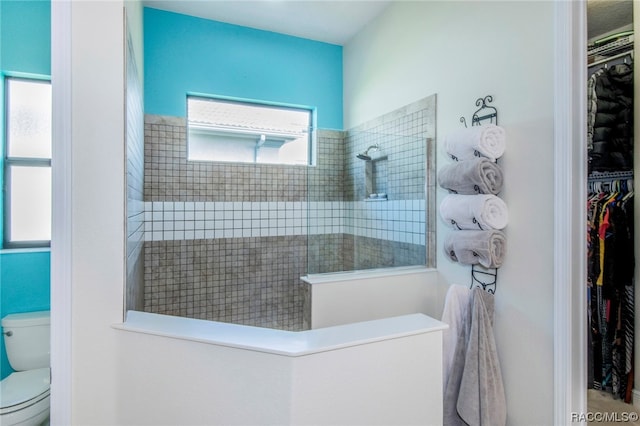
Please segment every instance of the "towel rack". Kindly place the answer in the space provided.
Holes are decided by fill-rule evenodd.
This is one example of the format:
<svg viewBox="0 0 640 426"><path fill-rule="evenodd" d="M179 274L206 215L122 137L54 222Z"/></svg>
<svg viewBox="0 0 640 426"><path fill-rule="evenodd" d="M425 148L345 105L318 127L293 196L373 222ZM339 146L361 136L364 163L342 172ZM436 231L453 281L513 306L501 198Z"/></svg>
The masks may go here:
<svg viewBox="0 0 640 426"><path fill-rule="evenodd" d="M496 107L487 104L493 102L493 95L487 95L476 100L475 105L479 108L471 115L471 126L479 126L483 124L493 124L498 125L498 112ZM471 283L470 288L479 287L488 292L494 295L496 291L498 268L484 268L478 265L472 265L471 270ZM466 127L468 127L465 117L461 115L460 122Z"/></svg>

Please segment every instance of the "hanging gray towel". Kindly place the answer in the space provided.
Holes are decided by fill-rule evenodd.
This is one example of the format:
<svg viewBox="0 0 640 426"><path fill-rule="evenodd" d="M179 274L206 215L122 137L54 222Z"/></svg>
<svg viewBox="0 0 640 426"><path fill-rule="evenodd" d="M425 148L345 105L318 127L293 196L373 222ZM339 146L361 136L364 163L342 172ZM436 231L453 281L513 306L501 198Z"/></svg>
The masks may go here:
<svg viewBox="0 0 640 426"><path fill-rule="evenodd" d="M465 332L465 325L471 303L472 291L468 286L453 284L448 289L445 299L442 317L442 321L450 326L448 329L443 330L443 392L447 390L447 385L455 358L459 335Z"/></svg>
<svg viewBox="0 0 640 426"><path fill-rule="evenodd" d="M445 252L450 259L457 262L468 265L479 264L487 268L497 268L502 265L505 253L506 236L503 232L496 230L479 231L464 230L460 231L454 231L449 234L444 243L444 248Z"/></svg>
<svg viewBox="0 0 640 426"><path fill-rule="evenodd" d="M442 167L438 174L438 183L441 187L454 193L466 195L481 194L497 194L502 190L503 184L503 173L501 167L496 163L484 157L478 157L469 160L454 162Z"/></svg>
<svg viewBox="0 0 640 426"><path fill-rule="evenodd" d="M493 331L494 295L476 287L473 292L471 325L464 366L457 403L457 411L461 418L470 426L498 426L506 424L506 400L498 355Z"/></svg>
<svg viewBox="0 0 640 426"><path fill-rule="evenodd" d="M449 376L444 390L443 401L443 426L467 426L458 413L457 409L458 397L459 393L465 366L467 345L471 328L472 310L470 305L465 311L458 326L458 332L453 361L449 369ZM471 305L473 294L469 296L469 304Z"/></svg>

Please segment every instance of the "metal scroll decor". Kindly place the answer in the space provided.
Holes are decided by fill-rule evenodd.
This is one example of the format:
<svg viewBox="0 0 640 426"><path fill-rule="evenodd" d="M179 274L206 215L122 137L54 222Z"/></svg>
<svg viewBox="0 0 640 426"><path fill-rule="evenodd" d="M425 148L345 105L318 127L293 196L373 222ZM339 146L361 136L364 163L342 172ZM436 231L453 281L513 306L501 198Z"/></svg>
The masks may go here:
<svg viewBox="0 0 640 426"><path fill-rule="evenodd" d="M480 287L484 290L492 294L495 294L497 283L497 277L498 269L496 268L484 270L480 266L476 265L472 265L471 272L471 283L470 288L473 288L475 286Z"/></svg>
<svg viewBox="0 0 640 426"><path fill-rule="evenodd" d="M494 101L492 95L488 95L483 98L477 99L475 103L479 108L479 109L475 111L471 117L471 126L478 126L486 122L497 125L498 123L498 116L497 109L494 107L487 104ZM467 123L465 118L463 115L460 119L460 122L464 124L468 128Z"/></svg>

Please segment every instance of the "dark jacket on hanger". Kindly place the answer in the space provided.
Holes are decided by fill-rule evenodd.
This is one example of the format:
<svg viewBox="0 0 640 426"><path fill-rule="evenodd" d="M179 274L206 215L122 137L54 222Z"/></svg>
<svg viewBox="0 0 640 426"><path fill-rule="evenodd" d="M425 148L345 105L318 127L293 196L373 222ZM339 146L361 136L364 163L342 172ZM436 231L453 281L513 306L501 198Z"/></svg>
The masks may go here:
<svg viewBox="0 0 640 426"><path fill-rule="evenodd" d="M630 170L633 166L633 68L627 64L620 64L607 69L597 77L595 87L597 106L593 131L593 147L589 154L590 171Z"/></svg>

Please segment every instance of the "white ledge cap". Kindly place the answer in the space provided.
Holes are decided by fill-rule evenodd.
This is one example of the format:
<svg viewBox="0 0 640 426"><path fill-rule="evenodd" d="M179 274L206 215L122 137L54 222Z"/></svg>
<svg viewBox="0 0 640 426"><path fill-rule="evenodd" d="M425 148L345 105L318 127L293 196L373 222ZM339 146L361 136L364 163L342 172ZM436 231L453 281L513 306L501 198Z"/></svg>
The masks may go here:
<svg viewBox="0 0 640 426"><path fill-rule="evenodd" d="M194 341L215 345L294 357L403 337L445 330L448 325L423 314L412 314L382 319L296 332L240 325L128 310L126 322L112 326L121 330L149 334L171 338Z"/></svg>

